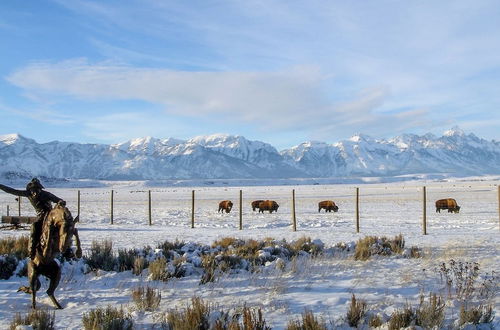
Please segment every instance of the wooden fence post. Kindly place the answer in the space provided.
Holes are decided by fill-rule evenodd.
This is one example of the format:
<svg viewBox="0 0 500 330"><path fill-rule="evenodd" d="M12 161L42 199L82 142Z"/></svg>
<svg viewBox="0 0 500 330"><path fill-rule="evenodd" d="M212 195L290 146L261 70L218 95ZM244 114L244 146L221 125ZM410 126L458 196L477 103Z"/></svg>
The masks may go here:
<svg viewBox="0 0 500 330"><path fill-rule="evenodd" d="M243 229L242 214L242 190L240 190L239 193L239 230L241 230Z"/></svg>
<svg viewBox="0 0 500 330"><path fill-rule="evenodd" d="M297 230L296 221L296 217L295 200L295 189L293 189L292 192L292 215L293 231L295 232Z"/></svg>
<svg viewBox="0 0 500 330"><path fill-rule="evenodd" d="M80 212L80 206L81 202L79 201L81 201L80 196L80 190L78 190L77 195L77 215L79 218Z"/></svg>
<svg viewBox="0 0 500 330"><path fill-rule="evenodd" d="M149 224L151 227L152 223L152 205L151 190L148 190L148 216Z"/></svg>
<svg viewBox="0 0 500 330"><path fill-rule="evenodd" d="M10 208L8 204L7 207L7 216L10 216Z"/></svg>
<svg viewBox="0 0 500 330"><path fill-rule="evenodd" d="M422 222L423 230L423 235L427 235L427 227L426 210L426 186L424 186L423 189L423 224Z"/></svg>
<svg viewBox="0 0 500 330"><path fill-rule="evenodd" d="M359 233L360 231L360 224L359 207L359 187L356 187L356 203L355 207L356 221L356 233Z"/></svg>
<svg viewBox="0 0 500 330"><path fill-rule="evenodd" d="M18 201L18 216L21 216L21 196L17 197Z"/></svg>
<svg viewBox="0 0 500 330"><path fill-rule="evenodd" d="M113 216L114 200L114 190L111 190L110 207L110 223L113 224Z"/></svg>
<svg viewBox="0 0 500 330"><path fill-rule="evenodd" d="M192 205L191 222L191 228L194 228L194 224L195 210L195 190L192 190Z"/></svg>

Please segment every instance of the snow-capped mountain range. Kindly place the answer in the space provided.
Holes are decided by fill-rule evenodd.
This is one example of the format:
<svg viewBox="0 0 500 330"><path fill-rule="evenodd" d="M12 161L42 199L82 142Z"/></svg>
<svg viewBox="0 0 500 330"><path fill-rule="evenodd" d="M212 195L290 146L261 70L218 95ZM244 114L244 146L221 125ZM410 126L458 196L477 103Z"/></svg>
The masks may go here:
<svg viewBox="0 0 500 330"><path fill-rule="evenodd" d="M444 174L452 176L462 176L500 174L500 142L483 140L472 134L467 134L455 127L440 137L428 134L422 136L407 134L389 139L376 139L362 134L356 135L347 140L331 144L320 142L306 142L292 148L279 151L271 145L260 141L250 141L243 137L221 134L195 137L189 140L147 138L141 138L114 145L69 143L56 141L42 144L18 134L0 135L0 178L28 178L35 176L50 178L114 180L216 179L297 178L327 178L373 176L383 177L414 174Z"/></svg>

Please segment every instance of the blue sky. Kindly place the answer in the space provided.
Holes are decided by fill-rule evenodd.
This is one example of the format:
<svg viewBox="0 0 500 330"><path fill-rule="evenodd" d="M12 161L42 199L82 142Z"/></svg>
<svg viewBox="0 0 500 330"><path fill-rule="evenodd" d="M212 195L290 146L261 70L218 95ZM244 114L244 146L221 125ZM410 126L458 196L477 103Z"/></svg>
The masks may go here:
<svg viewBox="0 0 500 330"><path fill-rule="evenodd" d="M317 140L331 143L362 133L381 138L394 136L404 132L420 134L430 132L438 135L456 125L483 138L500 140L500 3L496 1L275 1L181 1L125 0L91 1L5 0L0 2L0 134L18 133L41 142L56 140L89 143L116 143L143 136L185 138L218 133L234 134L270 143L280 149L293 146L308 140Z"/></svg>

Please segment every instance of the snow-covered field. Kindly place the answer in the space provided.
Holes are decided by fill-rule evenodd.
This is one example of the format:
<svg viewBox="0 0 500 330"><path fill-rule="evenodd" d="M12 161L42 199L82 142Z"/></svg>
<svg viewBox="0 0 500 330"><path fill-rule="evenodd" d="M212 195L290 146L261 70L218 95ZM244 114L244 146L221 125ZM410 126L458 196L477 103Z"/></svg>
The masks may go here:
<svg viewBox="0 0 500 330"><path fill-rule="evenodd" d="M85 254L94 240L112 239L114 249L138 247L176 240L208 244L224 237L263 239L269 237L291 241L304 236L321 240L328 248L340 242L354 242L367 235L392 237L402 233L407 247L414 246L424 249L424 258L381 257L358 262L349 257L324 257L303 260L282 272L271 265L260 272L227 275L215 283L199 285L199 276L190 276L165 282L148 281L146 272L138 277L128 272L106 272L82 274L79 265L64 265L62 281L55 294L65 309L56 311L57 329L81 329L82 313L99 306L120 305L132 308L131 290L143 284L160 289L162 294L161 312L177 306L184 307L195 294L226 309L238 306L262 307L266 320L275 329L283 329L289 320L296 318L307 308L319 316L338 325L346 313L352 294L368 303L369 308L387 316L407 303L417 306L420 293L439 292L443 286L436 270L440 263L455 260L479 262L481 275L500 269L500 240L498 200L498 180L482 180L439 182L407 182L356 185L360 188L360 234L355 231L355 185L299 185L236 187L169 187L147 186L143 183L123 182L100 188L81 188L80 235ZM19 286L27 284L27 279L14 276L7 280L0 280L0 328L7 328L15 313L29 311L30 296L15 292ZM456 199L461 208L460 214L435 213L434 200L448 197ZM261 214L251 211L250 202L256 199L273 199L280 205L278 212ZM48 190L66 200L73 215L77 213L77 188L53 188ZM134 313L137 328L152 328L155 312ZM17 204L12 196L1 192L0 209L4 215L9 204L11 215L17 215ZM339 213L318 213L317 202L328 199L334 200L339 207ZM423 185L427 187L427 235L422 235ZM218 201L230 198L235 204L230 214L217 213ZM292 189L295 189L297 232L291 231ZM53 310L42 286L37 306ZM458 319L458 306L451 302L446 315L448 321ZM243 192L243 230L239 230L239 189ZM191 229L191 192L195 189L195 228ZM110 189L114 189L114 225L110 224ZM500 314L500 299L496 295L493 299L497 327ZM28 235L27 231L0 231L0 238L16 235ZM148 189L152 196L152 225L148 226ZM31 206L24 200L22 206L22 215L34 215Z"/></svg>

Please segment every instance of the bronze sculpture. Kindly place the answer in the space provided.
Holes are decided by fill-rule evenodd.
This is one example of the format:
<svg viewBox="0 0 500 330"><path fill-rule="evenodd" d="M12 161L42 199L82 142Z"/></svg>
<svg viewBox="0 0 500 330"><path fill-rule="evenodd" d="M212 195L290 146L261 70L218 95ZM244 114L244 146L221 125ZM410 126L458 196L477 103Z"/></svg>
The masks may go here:
<svg viewBox="0 0 500 330"><path fill-rule="evenodd" d="M36 293L40 288L41 284L38 278L41 275L46 276L50 281L47 293L53 303L59 310L63 308L56 299L54 293L59 283L61 275L61 270L59 265L54 259L60 252L69 257L72 253L71 247L72 241L72 237L75 236L77 249L76 252L76 257L80 258L82 255L80 240L75 225L79 217L73 218L69 210L65 207L64 203L57 203L51 211L47 215L43 222L42 231L40 242L35 249L35 255L28 263L28 273L29 287L23 286L17 290L32 294L32 308L36 309Z"/></svg>

